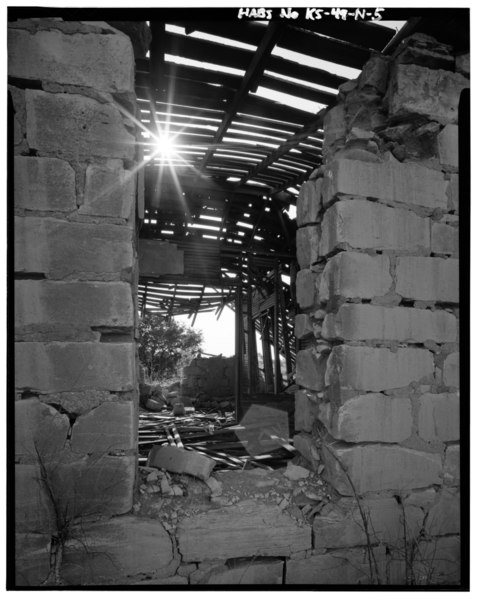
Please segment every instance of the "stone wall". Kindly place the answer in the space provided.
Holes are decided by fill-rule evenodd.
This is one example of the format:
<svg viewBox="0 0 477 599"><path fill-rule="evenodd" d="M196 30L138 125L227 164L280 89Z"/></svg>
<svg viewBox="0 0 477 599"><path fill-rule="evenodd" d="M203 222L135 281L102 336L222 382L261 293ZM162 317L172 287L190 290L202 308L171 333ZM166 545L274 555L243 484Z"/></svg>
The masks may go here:
<svg viewBox="0 0 477 599"><path fill-rule="evenodd" d="M337 105L327 113L324 123L324 163L301 188L297 208L297 255L301 270L297 278L297 295L302 314L297 317L296 329L305 346L297 355L297 382L302 388L296 394L296 448L327 478L340 497L331 513L317 515L313 523L314 547L329 552L336 549L385 545L387 582L404 583L456 582L459 573L459 284L458 104L461 91L468 86L468 57L454 57L452 49L418 33L404 41L391 58L375 54L358 79L341 85ZM313 574L303 571L304 577L313 580ZM434 561L427 555L433 546ZM341 580L339 570L332 582Z"/></svg>
<svg viewBox="0 0 477 599"><path fill-rule="evenodd" d="M134 57L129 37L102 22L64 22L60 19L38 19L10 22L8 37L9 65L9 102L12 110L15 242L15 479L15 507L17 542L17 584L27 585L35 581L35 562L27 552L38 550L46 564L55 550L54 540L64 535L68 525L101 516L127 513L132 506L137 456L137 410L135 328L137 278L135 228L136 207Z"/></svg>
<svg viewBox="0 0 477 599"><path fill-rule="evenodd" d="M191 361L190 364L183 368L181 382L181 393L186 396L197 397L200 393L205 394L211 398L231 396L234 394L235 370L234 364L235 358L233 357L214 356L209 358L199 356Z"/></svg>

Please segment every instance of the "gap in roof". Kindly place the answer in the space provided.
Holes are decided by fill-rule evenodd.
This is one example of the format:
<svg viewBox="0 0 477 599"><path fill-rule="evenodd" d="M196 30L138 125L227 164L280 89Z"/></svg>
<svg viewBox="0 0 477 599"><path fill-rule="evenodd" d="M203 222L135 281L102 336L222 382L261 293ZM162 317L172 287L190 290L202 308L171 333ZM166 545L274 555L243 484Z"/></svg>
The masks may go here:
<svg viewBox="0 0 477 599"><path fill-rule="evenodd" d="M311 82L296 78L283 75L282 74L270 71L264 71L264 74L279 79L295 83L307 87L321 91L334 94L338 93L338 89L332 88Z"/></svg>
<svg viewBox="0 0 477 599"><path fill-rule="evenodd" d="M188 66L192 66L206 70L210 70L217 71L225 73L237 75L243 77L245 73L245 71L237 69L231 67L227 67L211 63L203 62L196 60L189 59L178 56L168 54L164 54L164 58L166 62L172 62L176 64Z"/></svg>
<svg viewBox="0 0 477 599"><path fill-rule="evenodd" d="M315 114L327 106L320 103L311 101L274 90L259 86L256 93L250 95L255 95L269 100L276 101L296 109Z"/></svg>
<svg viewBox="0 0 477 599"><path fill-rule="evenodd" d="M385 27L392 29L397 33L405 25L407 21L402 21L384 20L380 20L378 24Z"/></svg>
<svg viewBox="0 0 477 599"><path fill-rule="evenodd" d="M173 25L166 24L165 29L166 31L194 38L217 43L255 52L257 48L256 46L230 39L205 33L197 30L187 34L185 32L185 28Z"/></svg>
<svg viewBox="0 0 477 599"><path fill-rule="evenodd" d="M358 77L361 71L359 70L332 62L306 55L279 47L276 45L272 52L272 54L300 64L314 68L318 68L343 77L347 79L354 79Z"/></svg>

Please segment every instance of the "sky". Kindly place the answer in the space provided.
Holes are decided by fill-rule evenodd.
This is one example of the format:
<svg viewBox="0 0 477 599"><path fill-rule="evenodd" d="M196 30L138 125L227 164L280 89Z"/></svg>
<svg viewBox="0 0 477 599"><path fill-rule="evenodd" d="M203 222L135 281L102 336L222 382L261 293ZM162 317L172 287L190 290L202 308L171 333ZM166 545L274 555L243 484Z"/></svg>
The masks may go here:
<svg viewBox="0 0 477 599"><path fill-rule="evenodd" d="M225 307L218 321L214 311L198 314L194 324L194 330L202 330L204 341L202 348L204 353L216 355L222 354L225 358L235 354L235 314L230 308ZM193 319L186 316L179 316L174 319L190 327Z"/></svg>

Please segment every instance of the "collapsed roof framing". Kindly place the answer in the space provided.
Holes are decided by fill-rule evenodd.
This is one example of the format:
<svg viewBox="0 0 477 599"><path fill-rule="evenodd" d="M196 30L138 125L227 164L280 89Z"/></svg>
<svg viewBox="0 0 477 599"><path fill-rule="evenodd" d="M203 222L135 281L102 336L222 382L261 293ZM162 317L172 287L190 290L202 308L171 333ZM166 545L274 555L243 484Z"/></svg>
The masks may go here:
<svg viewBox="0 0 477 599"><path fill-rule="evenodd" d="M323 134L322 127L325 110L334 103L338 88L352 74L357 75L373 50L382 50L395 35L393 30L372 22L301 21L298 25L285 22L188 21L181 19L173 22L151 21L152 42L149 57L137 60L136 88L141 120L150 133L143 136L145 167L145 214L140 237L168 240L185 251L186 272L182 278L140 279L140 307L170 315L220 309L231 297L229 289L238 283L247 284L247 256L264 257L260 277L266 277L279 259L283 274L290 276L295 254L295 224L287 209L296 202L299 186L322 161ZM174 142L174 154L156 152L155 139L166 133Z"/></svg>

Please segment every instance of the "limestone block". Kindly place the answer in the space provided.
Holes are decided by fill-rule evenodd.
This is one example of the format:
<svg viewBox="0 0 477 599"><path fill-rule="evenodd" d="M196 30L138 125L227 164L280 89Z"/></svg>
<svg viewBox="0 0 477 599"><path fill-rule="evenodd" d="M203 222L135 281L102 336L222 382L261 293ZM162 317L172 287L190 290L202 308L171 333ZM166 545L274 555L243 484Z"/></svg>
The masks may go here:
<svg viewBox="0 0 477 599"><path fill-rule="evenodd" d="M447 124L437 137L440 164L445 170L458 171L459 167L458 138L458 126Z"/></svg>
<svg viewBox="0 0 477 599"><path fill-rule="evenodd" d="M197 570L197 566L194 562L189 564L184 564L180 566L177 570L177 575L187 577L193 572Z"/></svg>
<svg viewBox="0 0 477 599"><path fill-rule="evenodd" d="M448 393L434 394L426 393L419 399L418 426L419 436L426 441L442 441L442 442L459 440L460 436L460 404L459 395L455 393Z"/></svg>
<svg viewBox="0 0 477 599"><path fill-rule="evenodd" d="M454 315L443 310L435 311L403 307L388 307L363 304L343 304L336 314L327 314L324 320L322 330L322 337L326 339L363 340L375 340L379 341L394 340L403 342L422 343L429 339L439 343L452 343L457 341L457 321Z"/></svg>
<svg viewBox="0 0 477 599"><path fill-rule="evenodd" d="M302 309L310 309L317 301L317 289L318 275L309 269L301 269L297 275L296 284L297 302Z"/></svg>
<svg viewBox="0 0 477 599"><path fill-rule="evenodd" d="M15 156L14 161L14 197L15 207L27 210L62 212L73 212L76 208L75 171L67 162L54 158Z"/></svg>
<svg viewBox="0 0 477 599"><path fill-rule="evenodd" d="M444 384L450 387L460 387L460 359L459 352L455 352L446 357L444 363L443 374L443 378Z"/></svg>
<svg viewBox="0 0 477 599"><path fill-rule="evenodd" d="M50 499L46 488L42 483L42 475L39 464L15 464L15 532L20 533L24 532L29 533L53 533L56 529L56 522L53 504Z"/></svg>
<svg viewBox="0 0 477 599"><path fill-rule="evenodd" d="M94 157L114 158L133 160L135 153L135 138L124 126L122 114L116 106L99 102L89 97L73 94L56 94L27 89L25 94L27 115L27 141L30 148L38 151L40 155L55 154L59 158L78 161L90 159Z"/></svg>
<svg viewBox="0 0 477 599"><path fill-rule="evenodd" d="M460 494L458 489L443 489L437 502L431 509L426 520L426 532L432 536L440 536L450 534L456 534L460 533Z"/></svg>
<svg viewBox="0 0 477 599"><path fill-rule="evenodd" d="M322 454L325 465L325 478L340 494L350 496L354 494L347 477L343 471L343 466L354 485L357 493L364 493L388 490L396 490L401 491L405 489L420 488L436 484L441 484L442 461L440 455L422 452L398 446L391 446L380 444L370 444L368 445L342 446L335 445L331 448L332 454L328 448L324 448Z"/></svg>
<svg viewBox="0 0 477 599"><path fill-rule="evenodd" d="M310 226L299 228L296 235L296 240L297 260L300 268L308 268L318 260L320 254L319 250L321 235L320 227L316 225L314 226Z"/></svg>
<svg viewBox="0 0 477 599"><path fill-rule="evenodd" d="M66 325L71 327L75 325L119 327L132 327L134 323L134 313L131 287L128 283L116 282L60 282L44 280L17 280L15 284L15 328L38 326L43 327L53 325Z"/></svg>
<svg viewBox="0 0 477 599"><path fill-rule="evenodd" d="M84 523L72 529L72 539L66 545L62 567L64 578L70 585L115 583L118 579L143 574L153 575L164 571L164 576L172 575L174 572L169 573L175 563L171 539L159 521L127 515L106 521Z"/></svg>
<svg viewBox="0 0 477 599"><path fill-rule="evenodd" d="M437 494L435 489L432 487L427 489L415 491L410 493L404 500L404 505L408 507L408 505L417 507L421 509L428 513L429 510L435 502Z"/></svg>
<svg viewBox="0 0 477 599"><path fill-rule="evenodd" d="M397 259L396 274L396 293L407 299L455 303L459 303L459 275L458 260L449 258L403 256Z"/></svg>
<svg viewBox="0 0 477 599"><path fill-rule="evenodd" d="M140 274L154 276L168 274L184 274L184 251L177 248L178 245L158 240L140 239L138 254Z"/></svg>
<svg viewBox="0 0 477 599"><path fill-rule="evenodd" d="M325 113L323 127L324 131L324 148L329 149L336 141L344 141L347 132L346 125L345 109L343 104L338 104Z"/></svg>
<svg viewBox="0 0 477 599"><path fill-rule="evenodd" d="M66 443L70 427L70 423L68 417L50 406L42 403L36 399L23 399L15 402L15 459L33 463L38 462L39 458L47 461L62 451Z"/></svg>
<svg viewBox="0 0 477 599"><path fill-rule="evenodd" d="M298 339L302 339L313 335L313 328L311 320L308 314L297 314L295 317L295 337Z"/></svg>
<svg viewBox="0 0 477 599"><path fill-rule="evenodd" d="M360 499L361 508L365 518L371 544L382 543L389 543L396 547L402 544L405 533L409 542L418 535L424 518L424 513L414 506L409 506L403 509L394 498L381 498L377 499ZM362 515L355 499L342 498L323 516L316 516L313 522L314 542L314 548L331 548L350 547L368 544ZM404 516L406 520L406 530L404 530Z"/></svg>
<svg viewBox="0 0 477 599"><path fill-rule="evenodd" d="M343 195L360 196L377 199L386 203L396 202L433 209L440 208L445 209L447 205L446 192L448 183L444 178L443 173L429 169L413 162L401 163L389 155L387 161L380 163L375 163L346 159L335 160L326 166L325 177L328 181L327 195L324 199L325 204L334 197Z"/></svg>
<svg viewBox="0 0 477 599"><path fill-rule="evenodd" d="M358 87L361 88L367 88L365 87L373 88L381 94L385 93L387 86L388 75L390 62L388 58L376 53L372 55L370 59L366 62L358 79Z"/></svg>
<svg viewBox="0 0 477 599"><path fill-rule="evenodd" d="M176 575L163 578L143 579L135 581L134 580L134 584L142 586L144 585L165 586L165 587L173 585L188 585L189 583L188 578L186 577ZM126 579L123 584L127 585L130 581L130 579Z"/></svg>
<svg viewBox="0 0 477 599"><path fill-rule="evenodd" d="M412 431L412 410L410 398L404 397L392 397L377 393L372 394L360 395L347 400L332 416L329 421L325 423L329 431L334 438L349 442L373 442L396 443L402 442L410 436Z"/></svg>
<svg viewBox="0 0 477 599"><path fill-rule="evenodd" d="M460 485L460 445L448 445L445 452L444 469L444 477L447 482L452 485Z"/></svg>
<svg viewBox="0 0 477 599"><path fill-rule="evenodd" d="M133 389L135 367L134 344L114 343L93 343L55 342L46 344L35 342L16 343L15 352L16 375L15 382L18 389L33 389L43 393L93 389L115 391L124 391Z"/></svg>
<svg viewBox="0 0 477 599"><path fill-rule="evenodd" d="M79 454L94 453L106 453L121 450L127 450L134 449L136 440L135 427L135 411L133 402L105 402L90 412L77 418L72 428L71 443L72 451Z"/></svg>
<svg viewBox="0 0 477 599"><path fill-rule="evenodd" d="M370 580L370 574L368 557L365 548L358 549L349 549L345 551L335 551L320 555L314 555L308 558L299 560L287 560L285 585L352 585L376 583L376 581ZM381 551L375 547L374 551L379 570L384 559Z"/></svg>
<svg viewBox="0 0 477 599"><path fill-rule="evenodd" d="M463 54L456 57L455 61L456 71L463 74L464 76L469 77L470 75L470 53L466 53L468 54Z"/></svg>
<svg viewBox="0 0 477 599"><path fill-rule="evenodd" d="M459 176L456 174L451 174L447 192L448 204L448 210L459 214Z"/></svg>
<svg viewBox="0 0 477 599"><path fill-rule="evenodd" d="M42 396L42 402L61 406L65 411L79 415L84 414L97 407L103 402L108 401L117 401L117 396L107 391L91 390L85 391L73 391L47 394Z"/></svg>
<svg viewBox="0 0 477 599"><path fill-rule="evenodd" d="M132 47L128 37L118 32L112 35L99 35L91 33L65 34L55 29L38 31L34 33L19 29L10 29L8 33L9 57L9 74L14 77L52 82L64 84L91 87L98 90L113 92L134 92L134 57Z"/></svg>
<svg viewBox="0 0 477 599"><path fill-rule="evenodd" d="M283 560L269 559L267 560L258 560L250 561L240 560L235 567L219 566L213 569L197 582L198 584L219 585L252 585L283 584Z"/></svg>
<svg viewBox="0 0 477 599"><path fill-rule="evenodd" d="M15 534L15 584L19 586L32 587L39 586L47 579L50 568L50 551L51 535L46 534L24 533Z"/></svg>
<svg viewBox="0 0 477 599"><path fill-rule="evenodd" d="M297 212L296 221L298 227L311 223L319 222L320 212L322 206L321 199L321 189L323 178L318 179L307 181L301 185L296 205Z"/></svg>
<svg viewBox="0 0 477 599"><path fill-rule="evenodd" d="M297 522L275 505L258 503L251 501L242 501L230 507L220 508L185 518L180 523L177 530L178 548L184 561L199 561L252 556L288 556L293 552L311 549L311 527L307 525L299 526Z"/></svg>
<svg viewBox="0 0 477 599"><path fill-rule="evenodd" d="M319 249L319 255L326 255L340 247L350 247L356 249L400 250L428 253L430 248L430 222L428 218L422 218L409 211L392 208L363 200L354 199L340 201L331 206L325 213L322 226L322 234Z"/></svg>
<svg viewBox="0 0 477 599"><path fill-rule="evenodd" d="M316 444L312 436L304 432L300 432L293 437L293 444L297 452L306 459L310 466L311 470L316 472L320 465L321 457Z"/></svg>
<svg viewBox="0 0 477 599"><path fill-rule="evenodd" d="M59 509L69 518L78 518L108 516L125 514L132 509L134 484L136 475L136 459L134 455L126 456L113 456L93 454L78 459L73 453L73 461L68 461L67 456L58 456L57 460L49 465L49 477L53 494L59 502Z"/></svg>
<svg viewBox="0 0 477 599"><path fill-rule="evenodd" d="M383 296L391 289L392 281L389 270L390 266L389 257L382 255L372 256L355 252L341 252L328 260L322 275L319 288L319 295L320 301L325 302L336 296L351 298L371 299L376 296Z"/></svg>
<svg viewBox="0 0 477 599"><path fill-rule="evenodd" d="M56 279L70 277L85 279L97 279L102 277L107 280L114 278L118 279L122 270L131 269L134 264L131 229L107 224L100 225L72 223L50 218L24 217L16 217L15 222L15 272L46 273L49 278Z"/></svg>
<svg viewBox="0 0 477 599"><path fill-rule="evenodd" d="M295 392L295 430L300 431L311 432L313 424L316 418L318 411L318 403L309 398L307 392L302 390L300 390Z"/></svg>
<svg viewBox="0 0 477 599"><path fill-rule="evenodd" d="M158 468L163 468L171 472L178 473L185 473L203 480L207 480L216 464L216 461L201 454L193 451L188 451L179 447L162 446L156 445L151 450L148 457L148 466Z"/></svg>
<svg viewBox="0 0 477 599"><path fill-rule="evenodd" d="M338 382L342 389L353 389L365 391L379 391L404 387L410 384L434 376L434 362L432 353L426 349L414 348L400 348L393 352L386 348L377 348L362 346L354 346L340 345L334 347L328 360L325 378L326 385Z"/></svg>
<svg viewBox="0 0 477 599"><path fill-rule="evenodd" d="M440 43L434 38L425 34L419 33L415 33L403 40L397 49L393 56L394 60L399 63L420 65L432 69L440 69L438 68L454 71L454 59L452 46Z"/></svg>
<svg viewBox="0 0 477 599"><path fill-rule="evenodd" d="M324 387L324 380L326 368L327 356L322 354L318 354L313 348L307 348L309 349L298 351L296 358L296 383L304 387L318 391L321 391Z"/></svg>
<svg viewBox="0 0 477 599"><path fill-rule="evenodd" d="M459 253L459 232L458 228L445 224L436 222L438 223L432 223L431 232L431 252L434 254L444 254L455 257L458 257Z"/></svg>
<svg viewBox="0 0 477 599"><path fill-rule="evenodd" d="M106 216L127 219L131 216L135 200L135 174L131 171L123 169L121 160L109 160L106 165L88 165L86 172L84 196L84 202L79 209L78 213L94 216Z"/></svg>
<svg viewBox="0 0 477 599"><path fill-rule="evenodd" d="M423 541L418 545L418 550L420 558L415 566L417 580L419 584L430 585L443 585L460 584L461 578L461 540L460 536L448 536L427 541Z"/></svg>
<svg viewBox="0 0 477 599"><path fill-rule="evenodd" d="M462 75L445 70L435 70L412 64L406 65L400 64L395 66L391 79L388 92L389 96L389 117L402 117L410 115L422 115L443 124L458 123L458 107L461 91L469 86L469 80Z"/></svg>

